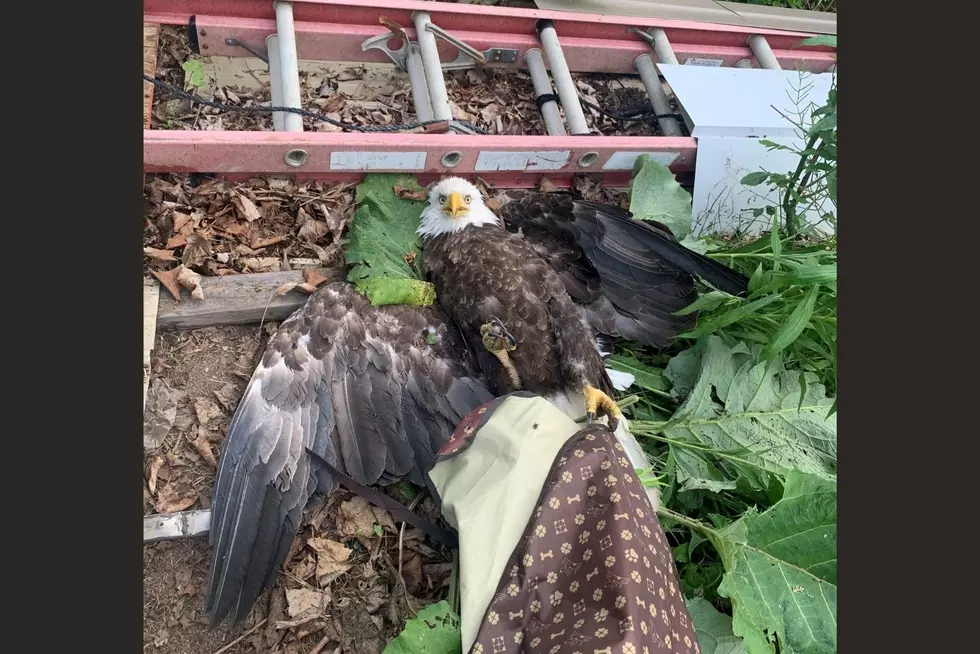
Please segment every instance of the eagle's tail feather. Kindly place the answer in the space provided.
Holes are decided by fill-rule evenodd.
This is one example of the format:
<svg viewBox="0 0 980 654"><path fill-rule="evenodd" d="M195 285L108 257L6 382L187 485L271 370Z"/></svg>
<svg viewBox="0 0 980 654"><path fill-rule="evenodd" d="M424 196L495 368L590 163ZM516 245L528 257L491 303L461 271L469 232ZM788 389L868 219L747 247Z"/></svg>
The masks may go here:
<svg viewBox="0 0 980 654"><path fill-rule="evenodd" d="M614 433L618 442L622 445L629 460L636 469L647 469L652 468L652 464L648 456L635 437L629 430L628 420L622 416ZM557 408L573 419L578 419L585 415L585 400L582 394L573 392L561 394L548 398ZM660 495L658 487L645 487L646 492L655 511L660 507Z"/></svg>

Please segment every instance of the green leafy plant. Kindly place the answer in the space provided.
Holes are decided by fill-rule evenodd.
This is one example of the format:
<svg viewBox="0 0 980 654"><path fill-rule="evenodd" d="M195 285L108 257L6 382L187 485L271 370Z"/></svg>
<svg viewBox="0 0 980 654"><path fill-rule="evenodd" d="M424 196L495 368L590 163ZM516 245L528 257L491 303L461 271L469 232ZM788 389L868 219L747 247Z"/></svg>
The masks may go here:
<svg viewBox="0 0 980 654"><path fill-rule="evenodd" d="M417 616L407 621L404 630L384 648L383 654L457 654L462 652L460 620L447 601L443 601L427 606L418 612Z"/></svg>
<svg viewBox="0 0 980 654"><path fill-rule="evenodd" d="M837 182L837 90L835 76L825 104L809 111L800 104L808 89L805 80L801 78L801 87L797 89L797 110L799 118L784 117L795 126L806 142L802 150L765 139L759 141L771 151L780 150L792 152L800 157L794 171L782 172L756 171L743 176L741 183L747 186L767 185L778 190L781 200L778 207L757 208L752 211L757 218L764 213L774 216L781 212L786 233L792 237L815 226L802 224L802 217L812 209L821 210L829 199L834 211L823 212L819 221L836 229ZM829 45L836 48L836 36L822 35L801 41L798 45Z"/></svg>
<svg viewBox="0 0 980 654"><path fill-rule="evenodd" d="M427 306L435 301L435 287L424 280L421 258L421 242L416 232L424 203L415 199L398 197L395 190L396 185L407 190L407 195L421 191L413 176L389 174L369 174L356 188L357 209L348 231L349 243L345 251L346 262L350 267L347 279L375 305L405 304Z"/></svg>

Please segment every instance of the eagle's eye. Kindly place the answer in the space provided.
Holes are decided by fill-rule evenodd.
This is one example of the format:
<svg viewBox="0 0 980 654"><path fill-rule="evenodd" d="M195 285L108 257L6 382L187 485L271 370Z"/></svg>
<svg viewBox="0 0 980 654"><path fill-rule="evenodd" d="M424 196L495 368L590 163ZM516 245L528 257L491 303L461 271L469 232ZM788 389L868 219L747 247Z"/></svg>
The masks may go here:
<svg viewBox="0 0 980 654"><path fill-rule="evenodd" d="M439 198L439 202L442 204L446 203L447 199L447 196L445 195L440 195Z"/></svg>
<svg viewBox="0 0 980 654"><path fill-rule="evenodd" d="M470 204L472 200L472 199L470 195L468 195L464 197L464 201L466 204Z"/></svg>

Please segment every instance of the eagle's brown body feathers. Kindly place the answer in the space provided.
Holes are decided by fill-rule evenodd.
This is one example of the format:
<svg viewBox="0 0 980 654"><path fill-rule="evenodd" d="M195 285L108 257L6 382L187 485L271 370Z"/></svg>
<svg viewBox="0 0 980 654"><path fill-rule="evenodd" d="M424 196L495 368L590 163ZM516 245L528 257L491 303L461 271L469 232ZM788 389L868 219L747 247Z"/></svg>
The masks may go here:
<svg viewBox="0 0 980 654"><path fill-rule="evenodd" d="M459 326L478 356L482 369L495 384L498 394L514 391L496 358L479 345L479 328L495 317L500 319L518 344L510 354L525 390L545 395L568 391L581 391L587 383L611 392L604 366L595 345L595 337L555 270L522 238L497 225L465 228L455 233L438 236L426 241L423 260L436 289L440 304Z"/></svg>

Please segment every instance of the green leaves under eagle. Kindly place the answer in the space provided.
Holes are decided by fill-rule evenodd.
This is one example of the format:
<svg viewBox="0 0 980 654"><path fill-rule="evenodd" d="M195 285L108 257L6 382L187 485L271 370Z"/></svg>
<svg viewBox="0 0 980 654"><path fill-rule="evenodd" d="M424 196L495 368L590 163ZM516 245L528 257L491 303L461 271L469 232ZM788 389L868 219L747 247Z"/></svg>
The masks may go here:
<svg viewBox="0 0 980 654"><path fill-rule="evenodd" d="M681 246L664 226L634 219L620 208L577 200L562 193L504 194L499 218L486 205L477 188L461 178L447 178L432 188L417 231L423 237L425 274L437 289L437 306L373 306L348 283L332 283L320 289L274 333L231 422L213 494L210 539L213 550L206 608L215 625L230 615L236 624L248 614L260 593L272 585L300 526L302 511L319 485L308 448L361 484L389 484L405 478L424 486L436 453L465 415L491 398L519 388L544 395L572 417L606 415L636 468L650 465L611 398L614 374L603 365L611 337L620 336L658 347L670 344L678 332L693 328L697 315L672 315L697 299L694 275L731 294L746 294L748 280L743 275ZM326 494L338 487L336 480L318 489ZM655 489L649 489L655 506L659 500Z"/></svg>

